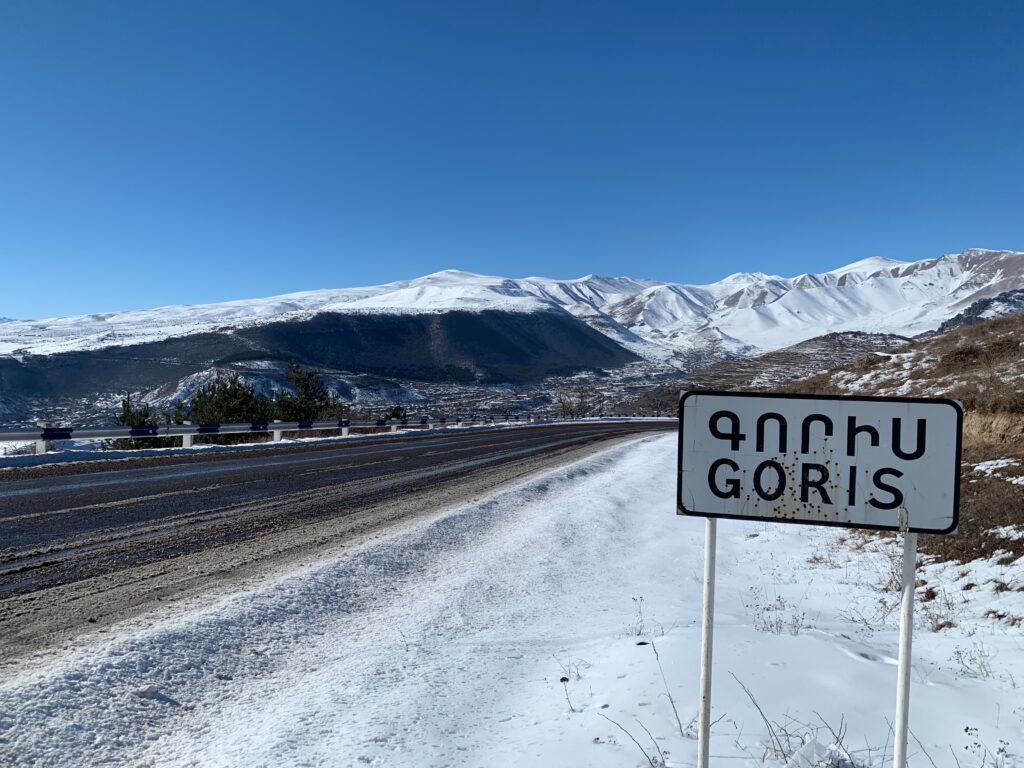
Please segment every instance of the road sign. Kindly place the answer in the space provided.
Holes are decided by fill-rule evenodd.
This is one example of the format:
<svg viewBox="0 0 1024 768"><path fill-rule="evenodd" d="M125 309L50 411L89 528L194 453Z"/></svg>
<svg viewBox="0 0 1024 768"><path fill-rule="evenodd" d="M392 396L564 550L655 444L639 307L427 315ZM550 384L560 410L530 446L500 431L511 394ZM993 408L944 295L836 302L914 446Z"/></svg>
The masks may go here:
<svg viewBox="0 0 1024 768"><path fill-rule="evenodd" d="M681 396L677 504L679 514L947 534L957 528L962 409L956 401L939 399L840 397L692 391Z"/></svg>
<svg viewBox="0 0 1024 768"><path fill-rule="evenodd" d="M692 391L680 396L677 513L706 517L706 530L697 768L709 767L712 656L717 517L903 531L901 610L893 768L906 768L917 533L949 534L957 530L959 511L959 478L963 413L957 401L936 399L845 397Z"/></svg>

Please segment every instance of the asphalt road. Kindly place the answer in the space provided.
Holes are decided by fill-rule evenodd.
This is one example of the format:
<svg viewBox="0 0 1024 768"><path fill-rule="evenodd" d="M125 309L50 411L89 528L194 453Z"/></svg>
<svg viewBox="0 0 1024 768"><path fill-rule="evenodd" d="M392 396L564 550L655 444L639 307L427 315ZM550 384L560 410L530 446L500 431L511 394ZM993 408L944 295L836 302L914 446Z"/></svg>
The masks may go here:
<svg viewBox="0 0 1024 768"><path fill-rule="evenodd" d="M245 542L252 544L294 527L325 523L416 495L428 500L440 489L483 476L504 467L631 434L675 428L671 422L607 423L559 425L315 444L299 448L254 450L239 454L198 455L192 459L152 460L63 468L7 471L0 481L0 602L48 589Z"/></svg>

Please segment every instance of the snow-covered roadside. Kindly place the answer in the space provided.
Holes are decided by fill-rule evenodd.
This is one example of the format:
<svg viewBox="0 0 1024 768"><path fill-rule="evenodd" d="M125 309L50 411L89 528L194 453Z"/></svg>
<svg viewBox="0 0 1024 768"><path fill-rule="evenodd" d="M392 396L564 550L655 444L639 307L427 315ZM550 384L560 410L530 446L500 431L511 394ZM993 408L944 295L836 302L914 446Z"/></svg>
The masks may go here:
<svg viewBox="0 0 1024 768"><path fill-rule="evenodd" d="M703 523L674 516L675 437L670 435L637 440L545 474L363 545L346 555L188 615L129 631L99 647L70 649L0 683L0 759L19 765L200 765L619 766L650 765L620 725L656 760L663 750L669 765L693 765L697 743L680 733L667 692L673 696L684 731L696 711ZM836 729L847 723L846 744L859 762L882 764L895 692L895 594L882 590L895 560L894 540L870 541L838 530L723 521L720 530L714 698L717 718L711 754L759 764L768 732L740 683L748 687L768 717L795 736L816 731L821 751L833 740L817 715ZM938 767L996 766L1019 766L1024 747L1024 633L1011 617L1024 615L1024 594L998 586L1022 584L1020 565L926 566L921 576L937 593L919 611L910 726ZM911 740L912 765L930 765L917 741ZM927 627L948 622L955 625L932 633ZM984 617L994 609L1008 618Z"/></svg>
<svg viewBox="0 0 1024 768"><path fill-rule="evenodd" d="M14 456L26 454L34 448L34 443L29 441L11 442L13 441L4 441L0 443L0 457Z"/></svg>

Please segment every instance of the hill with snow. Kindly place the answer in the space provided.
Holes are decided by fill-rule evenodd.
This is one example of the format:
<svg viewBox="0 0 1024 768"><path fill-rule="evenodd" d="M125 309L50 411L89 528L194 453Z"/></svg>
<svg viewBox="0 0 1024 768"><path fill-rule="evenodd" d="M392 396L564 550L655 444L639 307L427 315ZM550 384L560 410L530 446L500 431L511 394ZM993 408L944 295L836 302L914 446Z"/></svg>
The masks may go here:
<svg viewBox="0 0 1024 768"><path fill-rule="evenodd" d="M656 386L650 387L634 400L629 399L619 404L616 410L652 415L672 413L678 408L680 390L772 391L781 385L857 361L866 356L899 348L911 342L910 338L898 335L855 332L840 332L826 334L785 348L746 356L727 358L683 376L676 376Z"/></svg>
<svg viewBox="0 0 1024 768"><path fill-rule="evenodd" d="M940 334L951 330L1018 313L1024 312L1024 289L1015 289L1000 294L992 298L986 298L978 300L954 317L942 323L935 332Z"/></svg>
<svg viewBox="0 0 1024 768"><path fill-rule="evenodd" d="M732 358L757 356L750 365L761 367L772 353L814 339L825 339L779 357L783 370L799 358L801 372L810 373L851 350L837 341L857 333L870 340L889 335L914 336L937 329L951 318L998 315L1017 307L1016 293L1024 289L1024 252L974 250L910 264L874 257L831 271L788 278L759 272L735 274L705 286L590 275L570 281L531 276L516 280L451 270L379 286L311 291L261 299L0 323L0 413L6 423L40 418L108 421L125 391L162 408L212 376L235 373L262 390L279 387L285 366L293 361L322 373L342 398L364 408L380 402L428 402L464 409L470 393L481 408L544 408L557 388L580 386L580 376L612 402L632 401L648 388Z"/></svg>
<svg viewBox="0 0 1024 768"><path fill-rule="evenodd" d="M438 314L452 311L549 312L568 313L641 357L687 366L691 351L713 349L724 354L744 354L781 348L830 332L853 331L914 335L934 329L974 303L1024 286L1024 252L973 250L911 263L874 257L830 271L787 278L758 272L734 274L710 285L688 285L620 277L587 276L569 281L535 277L513 279L449 270L410 280L362 288L316 290L265 298L195 306L186 305L30 321L8 321L0 324L0 355L44 355L127 346L183 336L306 319L323 314Z"/></svg>

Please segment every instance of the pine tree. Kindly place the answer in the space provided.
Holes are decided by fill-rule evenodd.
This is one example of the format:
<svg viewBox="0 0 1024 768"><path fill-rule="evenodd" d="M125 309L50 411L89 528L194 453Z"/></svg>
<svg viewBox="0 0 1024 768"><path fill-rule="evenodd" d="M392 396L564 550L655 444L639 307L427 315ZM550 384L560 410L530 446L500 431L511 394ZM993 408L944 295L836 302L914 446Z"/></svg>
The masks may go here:
<svg viewBox="0 0 1024 768"><path fill-rule="evenodd" d="M214 423L264 423L270 420L274 405L265 395L256 392L253 386L241 380L237 374L225 377L220 377L197 390L188 408L189 419L197 424Z"/></svg>
<svg viewBox="0 0 1024 768"><path fill-rule="evenodd" d="M400 420L406 418L406 410L401 406L396 405L389 410L385 412L385 419Z"/></svg>
<svg viewBox="0 0 1024 768"><path fill-rule="evenodd" d="M158 419L148 403L144 402L140 405L133 405L131 393L126 393L122 400L120 413L115 417L116 424L129 427L154 426L158 424ZM119 438L111 440L104 440L102 444L105 449L125 450L160 447L171 447L177 444L177 438L158 437L160 438ZM165 421L169 422L165 414Z"/></svg>
<svg viewBox="0 0 1024 768"><path fill-rule="evenodd" d="M157 422L148 403L144 403L140 406L133 406L132 401L132 397L130 393L126 393L122 400L120 413L116 416L116 424L122 426L132 426L155 425Z"/></svg>
<svg viewBox="0 0 1024 768"><path fill-rule="evenodd" d="M283 391L276 393L274 400L275 417L287 421L310 421L331 416L343 417L347 409L325 383L322 376L314 370L301 368L297 363L290 363L285 372L285 379L294 391Z"/></svg>

